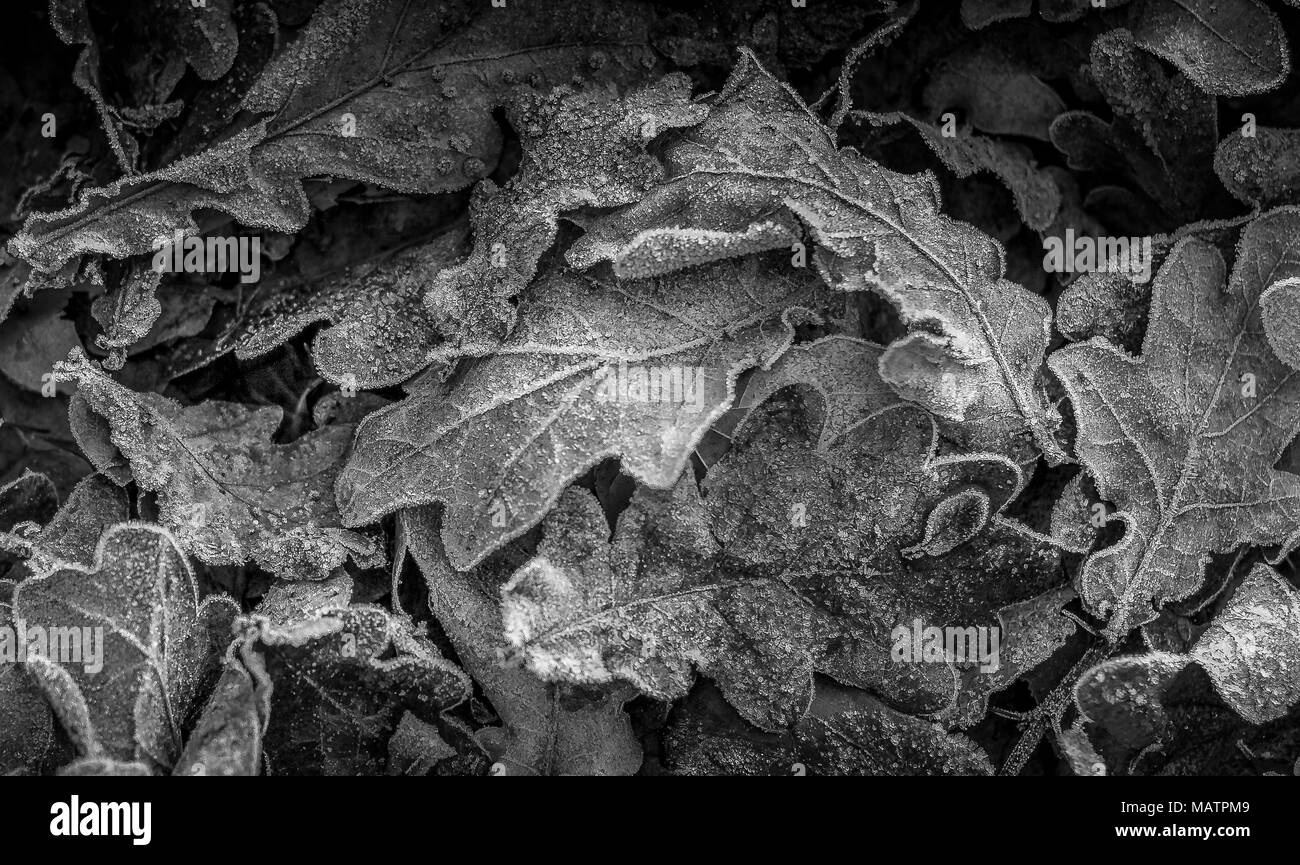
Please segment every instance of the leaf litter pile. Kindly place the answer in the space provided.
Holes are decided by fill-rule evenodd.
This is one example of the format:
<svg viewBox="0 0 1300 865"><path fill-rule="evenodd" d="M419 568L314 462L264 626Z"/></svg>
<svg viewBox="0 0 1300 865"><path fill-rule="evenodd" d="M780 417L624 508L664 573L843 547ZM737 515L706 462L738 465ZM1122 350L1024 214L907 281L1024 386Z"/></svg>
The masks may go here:
<svg viewBox="0 0 1300 865"><path fill-rule="evenodd" d="M0 275L0 766L4 774L1082 774L1290 774L1300 771L1300 359L1300 95L1289 60L1300 31L1295 0L848 2L565 0L205 0L20 2L0 39L5 253Z"/></svg>

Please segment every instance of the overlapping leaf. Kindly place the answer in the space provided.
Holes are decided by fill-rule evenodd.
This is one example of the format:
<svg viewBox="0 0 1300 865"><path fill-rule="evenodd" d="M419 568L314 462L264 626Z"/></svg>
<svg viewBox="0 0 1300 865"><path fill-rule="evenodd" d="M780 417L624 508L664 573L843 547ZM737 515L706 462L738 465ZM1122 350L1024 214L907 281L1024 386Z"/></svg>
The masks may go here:
<svg viewBox="0 0 1300 865"><path fill-rule="evenodd" d="M198 723L186 742L185 749L173 769L173 774L179 776L252 776L261 773L262 742L269 719L271 684L257 654L244 649L237 658L227 658Z"/></svg>
<svg viewBox="0 0 1300 865"><path fill-rule="evenodd" d="M1011 192L1022 220L1032 229L1041 230L1048 228L1057 216L1062 202L1061 192L1050 173L1037 167L1027 147L991 137L970 135L946 136L938 127L901 112L869 118L876 122L907 122L916 130L922 139L957 177L964 178L980 172L992 173Z"/></svg>
<svg viewBox="0 0 1300 865"><path fill-rule="evenodd" d="M44 628L46 634L64 634L62 645L81 649L70 657L29 657L28 662L54 711L84 756L140 761L152 767L169 768L180 754L184 729L215 674L220 653L232 637L231 626L239 608L223 595L201 600L189 562L166 529L146 523L125 523L112 527L100 538L93 566L66 565L48 575L26 579L15 592L12 616L29 628Z"/></svg>
<svg viewBox="0 0 1300 865"><path fill-rule="evenodd" d="M1259 297L1273 281L1296 275L1300 264L1300 212L1286 208L1261 217L1244 230L1230 281L1221 255L1212 245L1195 239L1182 239L1160 270L1153 290L1150 321L1140 357L1133 357L1101 337L1067 347L1053 354L1049 364L1071 396L1079 427L1076 449L1104 497L1117 505L1126 529L1122 541L1091 556L1080 575L1081 596L1095 613L1109 619L1107 631L1112 640L1155 617L1154 607L1190 594L1200 587L1208 555L1244 544L1283 544L1300 524L1300 477L1273 467L1300 427L1300 376L1277 357L1265 339Z"/></svg>
<svg viewBox="0 0 1300 865"><path fill-rule="evenodd" d="M1264 92L1279 85L1291 69L1287 39L1277 15L1261 0L1250 0L1229 4L1208 0L1139 0L1130 7L1129 26L1139 44L1147 50L1174 64L1208 93L1219 95L1240 95Z"/></svg>
<svg viewBox="0 0 1300 865"><path fill-rule="evenodd" d="M503 616L508 640L534 671L548 680L595 684L624 681L661 700L684 696L697 670L713 678L748 721L769 730L792 725L810 705L813 670L884 695L889 702L921 713L953 712L960 687L955 672L945 665L892 658L892 629L919 618L927 624L994 625L999 607L1055 585L1061 579L1056 551L1006 522L989 520L1020 482L1015 463L989 455L936 459L936 428L927 413L892 399L884 406L862 402L862 394L842 394L857 405L856 422L827 436L767 416L706 476L702 496L688 475L670 492L638 490L610 542L604 513L588 493L570 489L543 526L544 539L535 558L518 570L504 590ZM823 417L843 417L833 396ZM830 342L830 366L840 347ZM962 505L948 496L963 489Z"/></svg>
<svg viewBox="0 0 1300 865"><path fill-rule="evenodd" d="M388 742L405 710L432 722L444 710L468 698L469 682L462 671L441 656L436 647L413 632L411 625L377 607L356 606L323 610L320 614L279 627L262 619L244 639L245 651L258 653L271 684L270 712L264 745L271 773L306 774L380 774L385 766Z"/></svg>
<svg viewBox="0 0 1300 865"><path fill-rule="evenodd" d="M342 528L332 494L335 476L347 450L353 429L350 425L330 426L283 445L270 442L283 417L278 407L248 408L240 404L209 401L189 408L155 393L138 393L121 386L75 351L60 368L60 375L78 381L74 431L91 461L121 484L132 477L141 488L158 493L161 519L184 548L206 562L240 564L252 560L273 573L294 579L323 579L350 556L364 564L383 559L375 539Z"/></svg>
<svg viewBox="0 0 1300 865"><path fill-rule="evenodd" d="M1139 50L1131 33L1117 29L1097 38L1092 44L1090 73L1115 115L1109 122L1087 111L1064 112L1052 122L1050 133L1053 144L1067 156L1070 167L1087 171L1121 171L1171 216L1178 217L1199 207L1210 189L1207 171L1217 140L1216 102L1176 71L1167 73L1157 59Z"/></svg>
<svg viewBox="0 0 1300 865"><path fill-rule="evenodd" d="M191 214L201 208L217 208L245 225L286 233L302 229L310 212L301 180L325 174L373 183L404 192L433 193L461 188L485 176L497 161L502 138L491 110L516 86L548 87L579 77L624 84L638 81L655 62L646 42L644 7L573 0L544 7L528 3L499 16L490 8L468 4L414 4L401 0L330 0L319 7L304 32L276 56L244 97L242 107L258 119L246 128L231 130L220 142L165 168L84 192L75 205L58 212L32 216L12 245L15 252L46 273L89 253L125 257L151 250L156 237L170 237L175 229L198 230Z"/></svg>
<svg viewBox="0 0 1300 865"><path fill-rule="evenodd" d="M1186 655L1161 651L1110 659L1086 672L1078 681L1074 695L1086 721L1083 730L1104 747L1109 739L1118 745L1112 752L1134 751L1165 742L1178 732L1173 710L1183 711L1184 692L1195 688L1195 679L1184 674L1189 666L1197 666L1207 674L1217 695L1248 723L1258 725L1284 718L1300 698L1300 597L1294 587L1269 567L1259 564L1249 573Z"/></svg>
<svg viewBox="0 0 1300 865"><path fill-rule="evenodd" d="M502 726L484 728L476 736L507 774L566 775L625 775L635 773L642 763L642 753L623 705L632 695L631 688L617 687L598 694L564 694L562 686L545 683L529 671L502 661L508 644L502 634L499 589L508 576L494 559L465 574L452 569L443 550L435 507L426 507L401 512L402 531L428 585L430 608L455 646L457 655L502 720Z"/></svg>
<svg viewBox="0 0 1300 865"><path fill-rule="evenodd" d="M620 456L624 470L654 487L670 487L711 422L732 404L735 378L746 368L771 364L791 344L793 326L825 304L824 293L807 271L786 271L771 260L747 259L652 279L625 281L555 270L534 283L520 305L518 326L494 355L475 363L444 387L434 384L366 419L358 429L355 452L338 479L338 499L346 525L365 525L399 508L441 501L447 505L442 535L452 565L465 569L538 523L569 482L607 456ZM725 293L711 290L720 284L733 287Z"/></svg>
<svg viewBox="0 0 1300 865"><path fill-rule="evenodd" d="M663 177L663 166L643 149L661 133L700 122L708 110L690 102L690 78L676 73L618 99L601 90L573 91L562 87L547 94L522 93L511 104L509 118L520 132L525 156L519 171L503 191L487 180L476 187L470 210L475 236L473 252L463 263L434 275L425 300L434 317L462 351L479 354L494 346L510 329L516 310L508 303L533 279L539 258L554 244L560 214L581 207L612 207L634 203L645 190Z"/></svg>
<svg viewBox="0 0 1300 865"><path fill-rule="evenodd" d="M788 246L790 218L797 217L818 246L813 261L826 284L841 290L875 290L893 303L911 332L881 356L881 373L900 393L943 416L966 422L976 433L976 449L1040 449L1054 463L1066 458L1053 436L1056 422L1038 383L1051 315L1045 301L1003 278L1004 254L995 241L941 214L932 177L898 175L837 146L820 122L790 89L761 68L753 54L744 51L725 89L711 104L710 118L669 149L670 178L636 204L599 222L567 252L569 262L581 268L608 259L618 275L665 273L681 266L753 251L757 234L769 248ZM1017 435L1032 440L1016 448Z"/></svg>
<svg viewBox="0 0 1300 865"><path fill-rule="evenodd" d="M1044 0L1039 6L1044 20L1055 22L1075 21L1087 13L1124 8L1118 19L1134 32L1138 45L1175 65L1207 93L1218 95L1242 95L1268 91L1279 85L1290 70L1288 42L1279 19L1263 0L1243 0L1229 4L1205 0L1112 0L1098 4L1091 0ZM1018 0L962 0L962 19L972 28L984 27L991 22L1029 15L1032 4Z"/></svg>
<svg viewBox="0 0 1300 865"><path fill-rule="evenodd" d="M810 711L789 733L766 733L747 724L720 697L715 689L700 689L680 703L665 734L665 767L678 775L992 775L987 755L965 735L948 733L939 726L895 711L866 693L820 681Z"/></svg>
<svg viewBox="0 0 1300 865"><path fill-rule="evenodd" d="M240 357L253 358L263 355L316 322L325 321L332 325L321 330L313 341L313 363L329 381L364 390L389 386L406 380L430 364L442 341L439 327L432 319L422 299L430 281L454 261L465 239L464 227L458 225L437 239L379 260L362 263L335 277L311 281L307 291L282 293L266 304L243 329L235 350Z"/></svg>
<svg viewBox="0 0 1300 865"><path fill-rule="evenodd" d="M1264 208L1280 205L1300 203L1300 130L1243 125L1219 141L1214 160L1215 172L1226 188L1237 198L1245 203Z"/></svg>

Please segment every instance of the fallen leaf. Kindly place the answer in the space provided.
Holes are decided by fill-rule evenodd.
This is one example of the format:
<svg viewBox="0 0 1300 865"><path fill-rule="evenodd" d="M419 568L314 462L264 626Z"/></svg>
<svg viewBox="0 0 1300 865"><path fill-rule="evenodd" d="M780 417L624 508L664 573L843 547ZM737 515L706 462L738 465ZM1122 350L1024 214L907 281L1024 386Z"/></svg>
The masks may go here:
<svg viewBox="0 0 1300 865"><path fill-rule="evenodd" d="M1278 86L1290 71L1289 52L1286 36L1277 15L1260 0L1250 0L1229 4L1208 0L1139 0L1130 6L1128 25L1139 45L1176 66L1206 92L1214 95L1237 96L1265 92Z"/></svg>
<svg viewBox="0 0 1300 865"><path fill-rule="evenodd" d="M570 0L544 8L526 4L504 16L489 8L464 4L412 5L404 0L326 0L297 39L280 49L245 95L241 106L257 119L197 153L161 169L84 191L71 208L30 217L11 249L41 271L50 273L88 253L121 258L150 251L156 238L198 231L191 214L202 207L223 211L246 226L291 233L303 228L310 213L301 179L321 174L378 184L397 191L426 194L460 189L486 176L498 160L502 137L491 111L517 86L549 87L577 76L624 85L640 80L655 63L646 32L648 7Z"/></svg>
<svg viewBox="0 0 1300 865"><path fill-rule="evenodd" d="M79 443L93 463L120 484L128 478L159 496L160 518L184 549L208 564L241 564L251 560L275 574L294 579L323 579L350 556L363 565L383 560L375 539L342 528L331 493L337 469L348 447L353 427L340 424L310 433L289 444L271 444L271 438L281 423L282 411L277 407L251 408L213 400L189 408L158 394L134 392L118 384L76 351L59 367L61 375L79 382L77 405L86 421L73 427ZM131 467L125 476L122 459Z"/></svg>
<svg viewBox="0 0 1300 865"><path fill-rule="evenodd" d="M193 571L170 534L160 526L144 523L124 523L112 527L100 538L93 566L65 565L48 575L29 578L17 586L13 606L13 618L59 639L71 657L37 659L46 668L41 677L46 696L75 741L82 743L82 756L132 760L164 768L170 767L180 754L185 725L214 676L220 652L231 637L231 623L240 610L227 596L213 596L200 601ZM52 678L62 681L57 689L48 686Z"/></svg>
<svg viewBox="0 0 1300 865"><path fill-rule="evenodd" d="M820 682L809 713L791 731L781 734L765 733L748 725L711 689L701 689L687 698L676 712L665 735L666 765L675 775L858 775L879 776L924 775L992 775L992 768L985 753L974 742L960 734L950 734L937 725L894 711L866 693Z"/></svg>
<svg viewBox="0 0 1300 865"><path fill-rule="evenodd" d="M444 659L432 644L412 633L410 624L374 606L328 608L312 617L281 626L258 620L243 641L246 650L259 655L272 685L269 722L264 743L270 774L381 774L387 757L387 743L405 710L428 720L469 697L469 679L457 667Z"/></svg>
<svg viewBox="0 0 1300 865"><path fill-rule="evenodd" d="M346 525L363 526L397 509L440 501L447 505L442 535L453 566L467 570L493 550L538 524L569 482L608 456L619 456L625 471L651 486L671 487L711 422L731 405L735 379L746 368L771 364L790 344L795 323L815 317L826 296L807 271L785 272L770 261L750 260L720 264L655 279L623 281L561 271L551 272L531 286L519 307L519 324L494 355L472 364L446 386L437 383L367 418L358 429L355 451L337 480L338 499ZM714 284L732 284L740 289L724 295L707 291Z"/></svg>
<svg viewBox="0 0 1300 865"><path fill-rule="evenodd" d="M1052 314L1043 300L1003 278L1004 252L995 241L941 214L933 176L895 174L848 150L840 150L819 120L791 89L763 70L752 53L744 52L724 91L711 102L709 118L669 148L670 178L630 207L597 221L566 253L569 263L582 268L609 259L616 274L661 273L675 269L677 249L697 247L685 260L691 264L753 251L734 239L767 225L772 247L786 243L779 214L788 213L804 225L817 246L811 260L827 285L844 291L874 290L891 302L911 332L888 347L880 362L882 376L904 396L947 418L963 421L976 430L977 449L1024 450L1038 447L1054 464L1067 458L1053 437L1057 421L1038 384ZM696 202L684 213L681 203Z"/></svg>
<svg viewBox="0 0 1300 865"><path fill-rule="evenodd" d="M736 445L707 475L702 496L688 475L671 491L639 490L621 516L611 541L603 512L590 494L570 488L547 520L536 556L517 571L503 590L505 632L515 652L543 679L597 685L623 680L658 700L683 697L699 672L715 680L749 723L776 730L798 721L810 703L814 669L918 712L941 713L952 709L958 692L956 673L945 665L892 658L898 625L994 625L998 608L1059 581L1057 553L1008 523L990 519L1020 482L1016 464L994 455L935 457L937 430L927 413L892 399L885 406L858 403L859 420L831 440L791 422L750 416ZM963 487L983 505L974 524L950 525L942 505ZM1000 583L1009 567L1020 570L1019 578Z"/></svg>
<svg viewBox="0 0 1300 865"><path fill-rule="evenodd" d="M508 646L502 631L499 590L511 570L492 558L468 573L454 570L443 551L436 506L401 511L399 519L411 553L422 571L428 588L430 609L455 647L457 655L501 718L503 726L484 728L477 736L506 775L632 775L641 767L642 753L623 705L633 695L628 688L616 688L599 695L565 695L561 686L546 683L524 668L505 664L503 658Z"/></svg>
<svg viewBox="0 0 1300 865"><path fill-rule="evenodd" d="M1300 235L1300 212L1283 208L1257 219L1244 230L1230 282L1222 256L1211 244L1192 238L1181 240L1160 269L1152 293L1150 321L1140 357L1133 357L1101 337L1055 351L1048 363L1071 397L1079 429L1076 449L1104 498L1116 504L1127 531L1118 543L1089 557L1079 578L1081 596L1092 612L1109 620L1106 633L1113 641L1153 618L1162 604L1185 597L1200 588L1208 555L1245 543L1261 545L1284 543L1300 523L1300 477L1272 468L1300 427L1300 378L1276 357L1265 340L1259 302L1267 283L1298 272L1294 238Z"/></svg>
<svg viewBox="0 0 1300 865"><path fill-rule="evenodd" d="M1244 128L1233 130L1218 143L1214 159L1215 172L1226 189L1240 201L1258 208L1300 203L1300 130L1257 126L1246 136Z"/></svg>

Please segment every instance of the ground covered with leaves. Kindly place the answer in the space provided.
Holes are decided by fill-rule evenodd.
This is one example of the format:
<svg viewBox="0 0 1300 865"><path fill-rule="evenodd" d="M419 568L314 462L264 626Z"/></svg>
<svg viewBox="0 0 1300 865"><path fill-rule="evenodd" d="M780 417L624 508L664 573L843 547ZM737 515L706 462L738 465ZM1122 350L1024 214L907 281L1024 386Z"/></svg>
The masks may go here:
<svg viewBox="0 0 1300 865"><path fill-rule="evenodd" d="M17 2L0 37L0 203L7 250L0 267L0 774L1300 774L1300 450L1300 93L1290 55L1300 36L1300 2L1269 0L966 0L954 2L531 0L149 0ZM929 639L958 630L996 639L978 658ZM39 650L36 636L81 636L80 655ZM1118 267L1118 237L1146 250L1145 269Z"/></svg>

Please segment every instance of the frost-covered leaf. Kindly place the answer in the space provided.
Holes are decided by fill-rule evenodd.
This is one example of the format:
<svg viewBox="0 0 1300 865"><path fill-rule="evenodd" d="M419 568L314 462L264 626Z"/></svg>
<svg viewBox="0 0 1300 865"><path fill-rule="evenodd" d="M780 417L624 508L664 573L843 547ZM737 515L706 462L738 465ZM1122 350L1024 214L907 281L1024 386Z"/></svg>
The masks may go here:
<svg viewBox="0 0 1300 865"><path fill-rule="evenodd" d="M1066 483L1052 509L1050 527L1050 534L1060 542L1063 548L1073 552L1087 554L1095 543L1101 527L1098 523L1097 512L1093 509L1096 502L1092 501L1083 489L1084 476L1081 472Z"/></svg>
<svg viewBox="0 0 1300 865"><path fill-rule="evenodd" d="M132 477L141 488L158 493L161 521L172 531L183 548L209 564L240 564L251 560L275 574L293 579L322 579L351 556L363 565L383 559L375 539L342 528L332 494L336 472L346 453L353 427L340 424L310 433L288 444L273 444L271 438L281 423L282 411L276 407L251 408L213 400L189 408L161 395L128 390L74 351L60 367L60 375L79 382L76 402L86 422L73 430L90 460L120 483ZM130 475L122 475L121 459L130 466Z"/></svg>
<svg viewBox="0 0 1300 865"><path fill-rule="evenodd" d="M42 693L22 664L0 663L0 774L38 773L55 744L55 719ZM6 605L0 604L0 626L11 627L11 622Z"/></svg>
<svg viewBox="0 0 1300 865"><path fill-rule="evenodd" d="M347 607L352 601L356 586L353 578L341 567L325 579L315 581L275 580L266 591L254 610L256 615L264 617L274 625L288 625L301 619L312 618L327 608Z"/></svg>
<svg viewBox="0 0 1300 865"><path fill-rule="evenodd" d="M636 83L656 63L646 35L646 6L575 0L554 4L522 4L505 15L480 4L414 4L401 0L328 0L317 8L305 30L274 57L243 99L242 107L257 119L204 150L162 169L85 191L73 207L31 217L11 248L41 271L50 272L83 255L102 253L119 258L150 251L155 238L170 237L175 229L196 231L193 212L203 207L224 211L244 225L288 233L303 228L310 212L301 179L322 174L377 184L401 192L434 193L462 188L487 175L498 159L503 136L491 112L516 86L545 88L579 77L620 84Z"/></svg>
<svg viewBox="0 0 1300 865"><path fill-rule="evenodd" d="M452 642L463 665L481 688L503 722L502 726L481 729L477 737L507 774L563 775L630 775L641 767L642 753L623 705L633 694L625 686L596 694L565 694L563 687L546 683L524 668L506 664L503 659L508 646L502 631L499 590L510 571L493 559L466 573L453 570L443 550L435 506L403 511L399 517L411 553L420 566L429 592L429 607Z"/></svg>
<svg viewBox="0 0 1300 865"><path fill-rule="evenodd" d="M1300 592L1272 569L1264 565L1256 565L1198 640L1190 655L1207 670L1221 696L1248 722L1261 723L1281 717L1300 699Z"/></svg>
<svg viewBox="0 0 1300 865"><path fill-rule="evenodd" d="M228 657L200 718L172 772L175 776L251 776L260 774L262 763L262 742L269 717L271 685L256 653L244 651L237 657Z"/></svg>
<svg viewBox="0 0 1300 865"><path fill-rule="evenodd" d="M698 671L713 678L748 721L769 730L792 724L808 709L814 669L918 711L941 712L952 708L958 689L956 673L944 664L893 659L893 628L921 619L928 625L994 625L998 608L1060 581L1056 551L990 516L1019 484L1017 466L996 456L935 458L935 425L924 411L899 402L871 407L845 432L828 441L790 421L753 416L739 444L707 474L702 495L688 475L672 491L638 490L610 542L604 513L589 494L571 488L544 525L537 556L517 571L503 591L506 635L515 651L544 679L590 684L624 681L661 700L684 696ZM965 488L984 505L975 524L943 527L943 504L954 488ZM934 554L921 554L928 539Z"/></svg>
<svg viewBox="0 0 1300 865"><path fill-rule="evenodd" d="M264 743L270 774L381 774L386 761L387 744L403 713L408 710L429 721L469 696L469 680L456 666L444 659L433 645L413 632L411 624L375 606L329 608L312 617L279 627L261 619L244 639L245 650L259 655L272 686L269 724Z"/></svg>
<svg viewBox="0 0 1300 865"><path fill-rule="evenodd" d="M97 340L97 347L109 352L109 359L104 362L107 369L120 370L126 359L126 348L142 340L163 314L162 305L156 294L162 278L161 272L138 264L122 280L112 293L96 299L91 311L104 330Z"/></svg>
<svg viewBox="0 0 1300 865"><path fill-rule="evenodd" d="M94 561L94 553L100 537L109 526L126 520L129 512L128 498L125 491L101 475L93 474L79 482L57 514L36 538L39 548L55 558L89 564Z"/></svg>
<svg viewBox="0 0 1300 865"><path fill-rule="evenodd" d="M1207 172L1218 139L1216 101L1176 71L1169 73L1157 59L1139 50L1131 34L1122 29L1103 34L1091 44L1090 74L1115 115L1109 122L1087 111L1064 112L1053 121L1049 134L1054 145L1067 156L1070 168L1088 171L1118 171L1126 175L1174 219L1197 209L1208 192L1211 180Z"/></svg>
<svg viewBox="0 0 1300 865"><path fill-rule="evenodd" d="M197 336L206 329L219 298L219 290L207 290L203 287L164 281L155 291L147 280L128 279L109 295L98 297L92 306L92 313L101 324L102 332L96 339L93 351L98 353L107 349L110 359L104 361L106 367L116 369L130 356L135 356L176 340Z"/></svg>
<svg viewBox="0 0 1300 865"><path fill-rule="evenodd" d="M1260 299L1264 329L1274 353L1294 370L1300 370L1300 277L1287 276L1269 286Z"/></svg>
<svg viewBox="0 0 1300 865"><path fill-rule="evenodd" d="M227 596L212 596L200 602L192 568L170 534L158 525L125 522L111 528L100 538L93 566L68 565L21 583L14 594L13 619L59 636L62 647L80 650L58 659L44 660L41 676L45 694L73 740L81 743L82 756L135 760L166 769L181 753L183 729L215 675L221 652L232 637L231 624L239 609Z"/></svg>
<svg viewBox="0 0 1300 865"><path fill-rule="evenodd" d="M1056 327L1071 341L1081 341L1101 336L1131 352L1138 352L1147 326L1153 281L1142 274L1126 273L1122 271L1098 270L1078 275L1062 293L1057 304ZM1206 220L1181 226L1172 233L1151 237L1151 268L1154 273L1181 239L1194 238L1213 244L1227 254L1236 246L1242 228L1252 220L1250 214L1219 220ZM1100 232L1090 232L1089 236L1099 236Z"/></svg>
<svg viewBox="0 0 1300 865"><path fill-rule="evenodd" d="M1190 664L1205 670L1218 696L1249 724L1263 724L1285 717L1300 697L1300 593L1267 565L1256 565L1186 655L1160 651L1111 659L1082 674L1074 694L1085 719L1125 746L1135 749L1166 741L1176 730L1169 709L1180 701L1178 691L1194 681L1183 673Z"/></svg>
<svg viewBox="0 0 1300 865"><path fill-rule="evenodd" d="M916 129L922 139L957 177L964 178L982 172L994 174L1012 194L1024 224L1035 230L1045 230L1056 218L1061 205L1061 193L1050 173L1038 168L1028 147L992 137L971 135L945 136L938 127L902 113L880 115L878 120L886 122L907 122Z"/></svg>
<svg viewBox="0 0 1300 865"><path fill-rule="evenodd" d="M620 456L624 471L655 487L671 487L711 422L732 404L735 378L748 367L769 365L791 344L793 326L826 303L826 294L807 271L786 271L772 261L749 258L652 279L625 281L553 270L531 286L520 305L518 326L495 354L473 364L444 387L438 382L367 418L358 429L355 451L338 479L338 500L347 525L365 525L396 509L440 501L447 505L442 534L449 558L457 568L469 568L493 550L537 524L570 481L606 457ZM734 286L728 293L713 291L716 285Z"/></svg>
<svg viewBox="0 0 1300 865"><path fill-rule="evenodd" d="M18 478L0 487L0 532L12 533L17 525L25 523L42 525L48 522L58 510L58 494L51 481L45 475L27 470Z"/></svg>
<svg viewBox="0 0 1300 865"><path fill-rule="evenodd" d="M1239 127L1219 141L1214 160L1215 171L1225 188L1244 203L1263 208L1279 205L1300 203L1300 130L1257 126L1246 136Z"/></svg>
<svg viewBox="0 0 1300 865"><path fill-rule="evenodd" d="M582 207L611 207L630 204L665 175L659 160L645 153L646 144L666 131L693 125L707 116L707 108L690 103L691 79L678 72L618 99L599 89L577 91L562 87L544 95L522 92L510 103L508 117L521 136L524 163L505 189L498 189L489 179L477 186L470 206L475 238L473 251L463 263L434 275L425 302L457 347L469 353L480 353L508 334L516 313L509 303L534 277L539 259L555 241L559 214Z"/></svg>
<svg viewBox="0 0 1300 865"><path fill-rule="evenodd" d="M1119 270L1099 270L1082 274L1071 283L1058 299L1056 325L1063 335L1074 342L1101 336L1117 346L1134 350L1139 349L1147 320L1152 282L1138 279Z"/></svg>
<svg viewBox="0 0 1300 865"><path fill-rule="evenodd" d="M467 257L461 256L466 231L458 224L433 243L357 267L342 276L277 299L245 326L236 351L240 357L257 357L315 320L335 321L315 339L316 363L329 380L361 387L384 387L407 379L437 358L487 354L508 330L516 313L510 302L533 278L539 258L554 244L560 214L583 207L606 207L633 202L644 188L662 177L662 166L643 149L661 132L693 123L707 111L689 102L689 79L676 74L620 97L606 89L560 87L544 95L520 89L510 101L507 117L521 133L524 163L503 190L487 179L476 188L471 207L475 244Z"/></svg>
<svg viewBox="0 0 1300 865"><path fill-rule="evenodd" d="M458 753L456 749L445 741L436 726L420 719L408 711L403 716L389 742L388 775L427 775L440 763L455 757Z"/></svg>
<svg viewBox="0 0 1300 865"><path fill-rule="evenodd" d="M936 724L895 711L863 691L848 689L820 680L809 713L788 732L766 732L750 726L727 705L715 688L701 687L679 704L665 734L665 767L679 775L992 775L992 768L985 753L973 741L960 734L950 734Z"/></svg>
<svg viewBox="0 0 1300 865"><path fill-rule="evenodd" d="M238 49L238 35L232 19L233 0L210 0L201 4L179 4L158 0L147 0L131 6L128 15L115 21L118 27L129 28L142 37L141 44L134 45L128 71L138 104L159 104L166 100L188 66L205 80L213 80L225 74L233 63ZM87 0L52 0L49 5L51 25L62 40L70 44L96 44Z"/></svg>
<svg viewBox="0 0 1300 865"><path fill-rule="evenodd" d="M1053 436L1057 421L1038 384L1051 315L1045 301L1003 278L1005 253L995 241L941 213L933 176L892 173L849 150L842 150L796 94L760 67L753 53L744 52L725 89L711 104L709 118L668 148L670 178L634 205L595 223L567 254L570 263L581 268L609 259L616 273L663 273L679 266L678 249L693 249L681 259L690 264L751 251L733 240L759 226L780 227L782 218L797 217L817 245L812 260L827 285L844 291L875 290L892 303L911 331L881 356L881 374L902 394L948 419L963 420L976 431L977 449L1021 451L1037 447L1054 463L1066 458Z"/></svg>
<svg viewBox="0 0 1300 865"><path fill-rule="evenodd" d="M1285 542L1300 523L1300 477L1273 467L1300 426L1300 377L1277 358L1265 338L1259 302L1268 281L1298 274L1300 265L1294 239L1300 235L1300 212L1284 208L1259 218L1244 230L1230 281L1221 255L1211 244L1192 238L1181 240L1157 274L1151 302L1151 318L1140 357L1133 357L1101 337L1055 351L1049 363L1072 399L1080 432L1075 447L1105 499L1114 502L1127 530L1118 544L1091 555L1079 578L1081 596L1093 613L1108 619L1107 633L1113 640L1155 617L1154 607L1189 595L1200 588L1208 555L1246 543L1265 545Z"/></svg>
<svg viewBox="0 0 1300 865"><path fill-rule="evenodd" d="M152 777L154 773L149 766L137 761L120 761L107 757L96 756L78 759L60 768L56 774L60 776L85 777Z"/></svg>
<svg viewBox="0 0 1300 865"><path fill-rule="evenodd" d="M356 389L382 388L405 381L430 364L441 341L441 331L422 300L433 278L456 260L467 235L462 225L457 225L429 243L350 268L339 276L308 282L303 291L279 292L246 323L236 341L236 355L242 359L262 356L316 322L329 322L313 339L313 363L327 380Z"/></svg>
<svg viewBox="0 0 1300 865"><path fill-rule="evenodd" d="M0 657L0 775L38 770L54 745L54 718L42 694L22 664L9 662L13 656L5 651ZM49 480L42 475L28 472L18 479L0 487L0 531L8 535L20 524L44 523L52 517L58 504L57 494ZM21 536L8 541L0 537L0 629L13 629L12 594L23 574L15 575L15 568L7 568L10 551L23 549Z"/></svg>
<svg viewBox="0 0 1300 865"><path fill-rule="evenodd" d="M1236 96L1265 92L1278 86L1290 71L1289 49L1281 22L1262 0L1239 0L1230 4L1214 0L1139 0L1130 7L1128 24L1138 45L1175 65L1208 94Z"/></svg>
<svg viewBox="0 0 1300 865"><path fill-rule="evenodd" d="M31 538L21 539L20 547L27 556L26 560L14 566L6 576L18 582L32 574L46 573L61 564L75 563L91 567L100 537L108 527L129 520L129 504L125 491L97 472L81 480L72 491L66 501L48 521L31 514L26 519L44 524ZM45 492L39 490L49 481L38 475L28 474L22 479L30 490L34 484L40 499L47 501L52 490ZM13 527L5 525L0 517L0 530L11 531ZM4 492L0 490L0 500L4 499Z"/></svg>
<svg viewBox="0 0 1300 865"><path fill-rule="evenodd" d="M104 92L103 50L93 27L87 0L52 0L48 6L51 26L64 43L84 46L73 71L73 81L93 101L110 145L125 172L135 172L140 153L140 143L133 134L134 127L149 133L159 122L177 117L184 105L179 101L167 101L189 66L203 79L212 80L224 75L234 63L240 41L232 15L233 0L221 0L187 5L159 0L134 4L124 15L114 15L114 26L131 33L132 50L129 57L120 59L130 105L113 105Z"/></svg>

